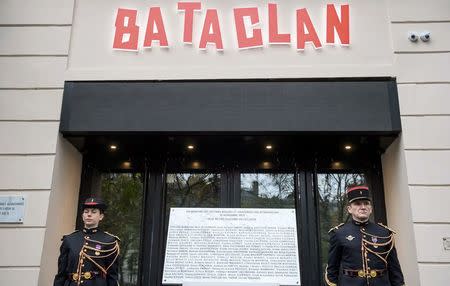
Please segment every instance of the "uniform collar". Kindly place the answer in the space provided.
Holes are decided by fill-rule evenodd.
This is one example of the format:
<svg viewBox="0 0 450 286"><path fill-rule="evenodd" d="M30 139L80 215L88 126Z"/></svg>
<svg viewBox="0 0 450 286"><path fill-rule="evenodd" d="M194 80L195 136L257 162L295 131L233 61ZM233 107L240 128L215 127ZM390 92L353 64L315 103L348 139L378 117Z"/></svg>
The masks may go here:
<svg viewBox="0 0 450 286"><path fill-rule="evenodd" d="M354 224L358 226L367 226L369 222L369 220L368 220L364 222L360 222L353 219L352 220L353 224Z"/></svg>
<svg viewBox="0 0 450 286"><path fill-rule="evenodd" d="M83 233L90 234L97 233L99 229L98 230L98 226L97 228L93 228L87 229L88 228L83 228Z"/></svg>

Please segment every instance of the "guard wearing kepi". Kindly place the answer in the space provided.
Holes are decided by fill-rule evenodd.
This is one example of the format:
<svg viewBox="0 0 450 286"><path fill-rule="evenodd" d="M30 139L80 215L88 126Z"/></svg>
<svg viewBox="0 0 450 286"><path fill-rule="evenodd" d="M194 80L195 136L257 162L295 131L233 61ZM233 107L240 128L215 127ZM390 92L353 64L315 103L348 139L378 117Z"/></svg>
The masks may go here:
<svg viewBox="0 0 450 286"><path fill-rule="evenodd" d="M401 268L398 259L394 241L394 236L395 232L383 225L370 222L369 218L372 212L372 207L370 195L368 187L364 186L354 186L347 189L348 204L347 209L352 218L350 222L336 226L329 231L330 237L330 244L328 258L328 264L325 273L325 279L326 285L333 286L399 286L404 285L404 280Z"/></svg>
<svg viewBox="0 0 450 286"><path fill-rule="evenodd" d="M118 271L119 239L113 235L103 231L98 228L99 223L103 218L106 205L100 198L88 198L82 205L83 210L82 217L84 224L83 230L77 231L63 237L58 262L58 272L55 277L53 286L73 286L77 285L96 286L118 286Z"/></svg>

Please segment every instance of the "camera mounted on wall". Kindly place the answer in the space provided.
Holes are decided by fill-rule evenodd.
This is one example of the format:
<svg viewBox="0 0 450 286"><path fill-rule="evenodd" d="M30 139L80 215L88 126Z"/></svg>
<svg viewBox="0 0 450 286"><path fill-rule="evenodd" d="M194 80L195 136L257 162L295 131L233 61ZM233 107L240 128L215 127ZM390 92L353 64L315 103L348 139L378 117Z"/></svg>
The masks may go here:
<svg viewBox="0 0 450 286"><path fill-rule="evenodd" d="M408 39L412 42L417 42L419 38L424 42L428 42L431 38L431 33L428 31L424 31L419 34L418 32L414 32L414 31L408 33Z"/></svg>

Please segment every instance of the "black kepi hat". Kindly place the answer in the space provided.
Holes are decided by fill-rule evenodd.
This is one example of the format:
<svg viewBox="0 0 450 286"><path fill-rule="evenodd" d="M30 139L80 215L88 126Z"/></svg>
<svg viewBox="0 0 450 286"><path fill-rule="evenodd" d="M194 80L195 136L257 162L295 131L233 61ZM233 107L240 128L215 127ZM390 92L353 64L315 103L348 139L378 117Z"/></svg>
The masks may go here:
<svg viewBox="0 0 450 286"><path fill-rule="evenodd" d="M350 203L356 200L367 200L371 201L372 200L370 194L369 189L367 186L361 185L357 185L359 186L352 186L348 188L346 193L347 195L348 203Z"/></svg>
<svg viewBox="0 0 450 286"><path fill-rule="evenodd" d="M107 207L106 203L100 198L96 197L90 197L89 199L88 197L82 205L82 208L83 210L87 208L96 208L102 211L105 211Z"/></svg>

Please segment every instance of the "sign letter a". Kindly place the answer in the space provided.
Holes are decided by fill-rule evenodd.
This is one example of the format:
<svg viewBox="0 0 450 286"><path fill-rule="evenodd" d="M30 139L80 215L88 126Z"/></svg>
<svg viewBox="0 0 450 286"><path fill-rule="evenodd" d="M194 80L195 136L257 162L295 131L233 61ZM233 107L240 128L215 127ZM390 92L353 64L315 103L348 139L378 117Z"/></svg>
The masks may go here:
<svg viewBox="0 0 450 286"><path fill-rule="evenodd" d="M206 15L199 45L200 49L206 49L206 45L213 42L218 50L223 50L223 46L222 39L219 22L218 18L218 14L216 9L207 9Z"/></svg>
<svg viewBox="0 0 450 286"><path fill-rule="evenodd" d="M144 47L147 48L152 47L152 41L159 41L160 47L168 47L168 43L164 25L163 21L160 7L153 7L150 8L145 38L144 43Z"/></svg>
<svg viewBox="0 0 450 286"><path fill-rule="evenodd" d="M304 50L306 42L312 42L312 43L316 49L322 47L320 40L313 25L310 16L305 8L297 10L297 50ZM305 30L306 27L307 33Z"/></svg>

